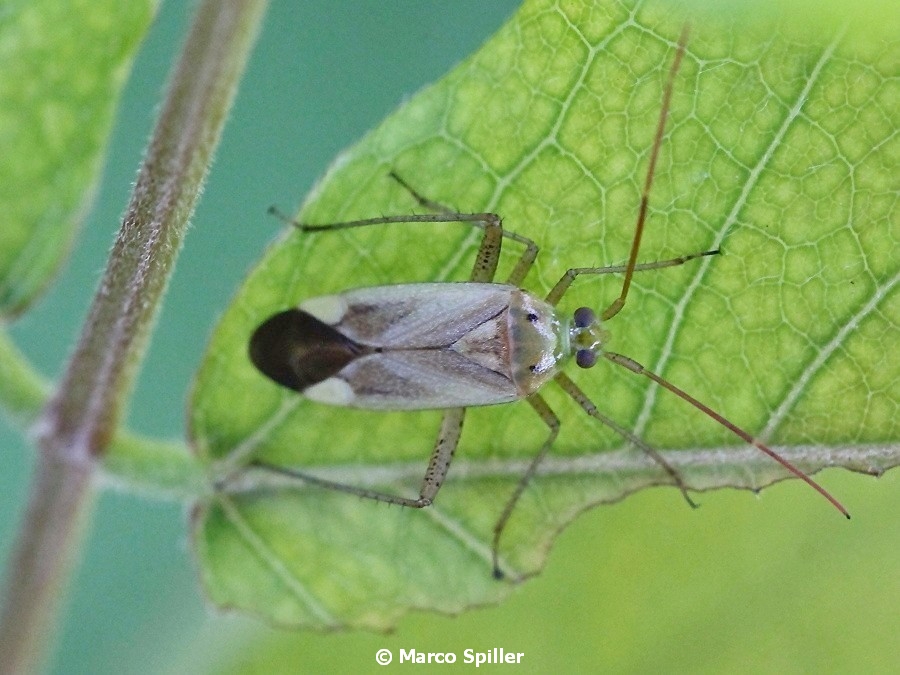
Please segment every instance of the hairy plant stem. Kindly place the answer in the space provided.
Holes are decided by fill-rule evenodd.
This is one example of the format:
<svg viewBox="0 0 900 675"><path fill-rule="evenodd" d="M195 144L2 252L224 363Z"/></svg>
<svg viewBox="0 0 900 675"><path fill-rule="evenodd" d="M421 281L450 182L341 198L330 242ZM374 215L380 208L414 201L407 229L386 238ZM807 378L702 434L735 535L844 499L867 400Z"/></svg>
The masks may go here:
<svg viewBox="0 0 900 675"><path fill-rule="evenodd" d="M30 672L38 667L49 642L63 592L93 500L91 487L100 461L117 429L167 283L204 178L266 6L265 0L205 0L200 6L171 77L168 92L107 267L75 351L59 387L38 423L39 454L29 504L6 577L0 628L0 673Z"/></svg>

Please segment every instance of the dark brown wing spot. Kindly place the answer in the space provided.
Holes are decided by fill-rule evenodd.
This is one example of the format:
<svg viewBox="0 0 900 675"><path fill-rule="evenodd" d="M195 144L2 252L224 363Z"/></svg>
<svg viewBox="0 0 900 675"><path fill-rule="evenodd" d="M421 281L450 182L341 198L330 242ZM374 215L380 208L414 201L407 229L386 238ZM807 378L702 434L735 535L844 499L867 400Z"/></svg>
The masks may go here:
<svg viewBox="0 0 900 675"><path fill-rule="evenodd" d="M377 304L370 304L359 302L353 303L341 320L340 324L350 334L364 341L381 337L390 326L403 320L409 313L408 303L387 301Z"/></svg>
<svg viewBox="0 0 900 675"><path fill-rule="evenodd" d="M252 335L249 346L249 357L253 364L264 374L282 386L301 392L307 388L336 374L349 363L367 350L332 327L300 309L294 308L274 315L261 324Z"/></svg>

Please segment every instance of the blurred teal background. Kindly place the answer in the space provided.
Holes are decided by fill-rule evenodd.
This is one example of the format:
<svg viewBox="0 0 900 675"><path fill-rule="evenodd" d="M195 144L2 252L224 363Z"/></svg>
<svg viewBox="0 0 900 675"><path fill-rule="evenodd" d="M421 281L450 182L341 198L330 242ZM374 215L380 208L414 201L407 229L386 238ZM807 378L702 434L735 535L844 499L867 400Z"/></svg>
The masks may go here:
<svg viewBox="0 0 900 675"><path fill-rule="evenodd" d="M185 508L108 491L101 494L72 589L51 671L56 673L239 672L317 672L350 668L378 670L373 657L377 648L457 651L498 647L527 654L517 672L608 670L615 672L687 671L696 672L893 672L900 665L899 494L896 472L878 480L831 471L821 479L854 513L849 526L795 482L766 490L758 500L748 493L702 495L703 508L692 513L674 490L646 492L613 507L595 510L568 529L551 555L547 573L525 587L506 605L452 618L413 614L389 637L368 634L324 635L275 633L244 617L217 615L204 605L187 545ZM129 414L131 428L153 436L184 437L185 397L213 324L244 274L279 228L265 213L271 203L292 210L340 150L354 142L408 96L441 75L482 43L516 7L515 1L395 2L385 3L273 2L172 282ZM43 373L55 377L68 355L100 274L154 119L166 74L188 22L193 3L167 2L138 58L124 98L100 190L70 264L45 298L12 328L13 337ZM3 423L0 440L6 460L0 478L0 552L6 559L24 508L33 458L29 446Z"/></svg>

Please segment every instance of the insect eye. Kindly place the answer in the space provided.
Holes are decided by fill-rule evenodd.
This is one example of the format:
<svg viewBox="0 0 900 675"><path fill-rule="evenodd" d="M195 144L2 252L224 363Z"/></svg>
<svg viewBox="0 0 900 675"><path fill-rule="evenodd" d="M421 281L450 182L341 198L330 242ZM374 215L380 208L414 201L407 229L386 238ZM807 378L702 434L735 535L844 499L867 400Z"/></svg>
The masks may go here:
<svg viewBox="0 0 900 675"><path fill-rule="evenodd" d="M589 368L596 364L597 359L597 355L595 351L591 349L580 349L576 351L575 360L577 365L582 368Z"/></svg>
<svg viewBox="0 0 900 675"><path fill-rule="evenodd" d="M575 326L579 328L585 328L595 323L596 323L596 315L589 307L581 307L576 310L573 317Z"/></svg>

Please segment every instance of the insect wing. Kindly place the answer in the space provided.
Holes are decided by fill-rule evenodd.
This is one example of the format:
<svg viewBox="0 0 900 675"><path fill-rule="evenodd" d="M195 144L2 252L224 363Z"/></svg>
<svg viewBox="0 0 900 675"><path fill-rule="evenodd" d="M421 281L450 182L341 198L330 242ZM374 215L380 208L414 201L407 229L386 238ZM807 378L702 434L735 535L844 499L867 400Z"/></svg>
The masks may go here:
<svg viewBox="0 0 900 675"><path fill-rule="evenodd" d="M431 349L451 345L470 332L505 311L509 307L510 295L516 288L507 285L468 282L464 283L433 283L400 285L354 289L337 296L347 304L340 319L334 322L308 308L308 303L301 304L301 308L330 323L346 337L360 344L387 349Z"/></svg>
<svg viewBox="0 0 900 675"><path fill-rule="evenodd" d="M316 316L354 344L361 345L365 352L345 365L335 376L303 392L309 397L326 403L376 409L424 409L493 404L515 400L518 396L514 385L508 376L508 346L506 332L506 314L514 287L496 284L463 283L401 285L357 289L300 304L302 309Z"/></svg>
<svg viewBox="0 0 900 675"><path fill-rule="evenodd" d="M513 401L518 398L516 388L510 379L473 361L454 351L446 349L389 351L364 356L349 364L334 378L346 383L354 394L345 404L354 407L394 410L416 410L488 405ZM317 398L315 387L305 393L311 398Z"/></svg>

